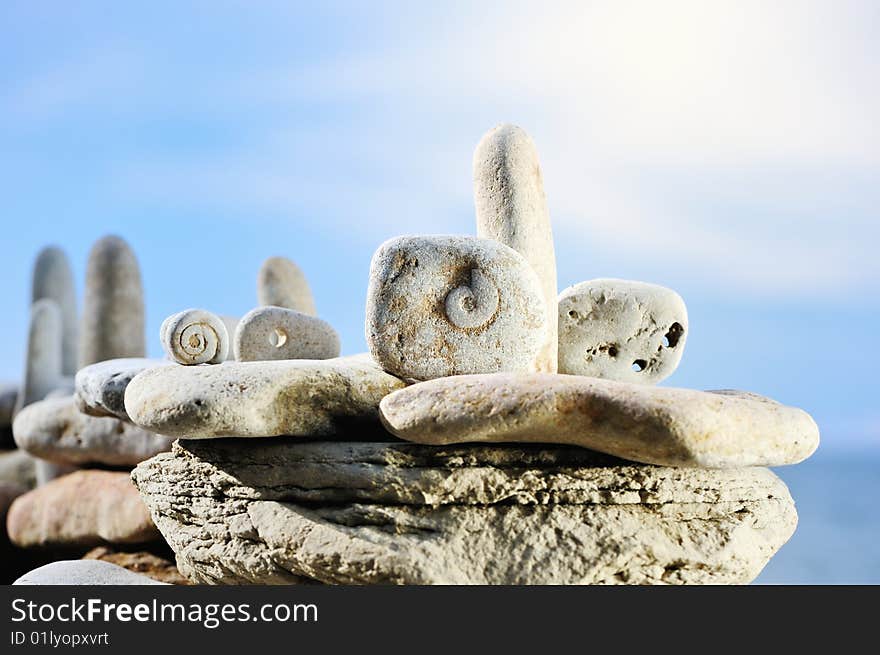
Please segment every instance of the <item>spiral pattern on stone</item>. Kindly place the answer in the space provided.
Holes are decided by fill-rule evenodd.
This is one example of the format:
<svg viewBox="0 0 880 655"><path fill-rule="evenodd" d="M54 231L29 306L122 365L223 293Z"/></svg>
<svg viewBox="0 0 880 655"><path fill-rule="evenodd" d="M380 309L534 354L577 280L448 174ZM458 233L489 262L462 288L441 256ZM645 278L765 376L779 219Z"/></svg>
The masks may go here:
<svg viewBox="0 0 880 655"><path fill-rule="evenodd" d="M447 319L456 327L464 329L473 329L482 327L491 323L499 307L500 301L500 294L493 281L477 268L470 270L470 283L461 285L454 288L447 294L445 301L445 311Z"/></svg>
<svg viewBox="0 0 880 655"><path fill-rule="evenodd" d="M160 332L163 348L170 358L183 365L192 365L208 363L219 363L226 360L229 349L229 337L227 329L221 318L205 310L189 309L169 317L163 322Z"/></svg>

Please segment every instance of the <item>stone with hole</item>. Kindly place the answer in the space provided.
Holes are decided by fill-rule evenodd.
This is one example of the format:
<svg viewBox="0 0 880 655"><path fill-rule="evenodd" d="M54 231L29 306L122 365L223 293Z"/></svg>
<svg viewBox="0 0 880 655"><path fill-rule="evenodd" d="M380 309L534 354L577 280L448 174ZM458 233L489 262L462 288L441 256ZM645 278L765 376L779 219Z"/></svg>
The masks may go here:
<svg viewBox="0 0 880 655"><path fill-rule="evenodd" d="M330 324L318 318L295 310L274 306L255 308L243 317L239 322L234 341L234 350L236 361L256 361L302 359L316 359L320 360L338 357L340 353L340 340L338 334Z"/></svg>
<svg viewBox="0 0 880 655"><path fill-rule="evenodd" d="M653 384L665 379L675 371L682 357L688 333L688 318L685 304L678 294L665 287L641 282L611 279L596 279L571 286L560 293L558 305L559 351L559 373L589 376L634 383Z"/></svg>

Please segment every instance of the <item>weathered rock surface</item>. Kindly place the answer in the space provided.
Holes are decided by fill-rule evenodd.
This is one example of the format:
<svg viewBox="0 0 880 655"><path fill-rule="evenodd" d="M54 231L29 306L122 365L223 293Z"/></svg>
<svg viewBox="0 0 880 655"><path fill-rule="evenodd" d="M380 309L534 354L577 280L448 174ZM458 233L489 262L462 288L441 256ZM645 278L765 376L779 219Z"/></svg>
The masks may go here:
<svg viewBox="0 0 880 655"><path fill-rule="evenodd" d="M10 508L7 518L7 529L11 543L23 548L34 547L96 546L106 544L134 544L154 541L160 537L128 473L93 470L80 470L56 479L17 498Z"/></svg>
<svg viewBox="0 0 880 655"><path fill-rule="evenodd" d="M13 585L161 585L166 583L160 582L143 575L129 571L122 567L112 563L98 560L61 560L42 566L27 573L16 580Z"/></svg>
<svg viewBox="0 0 880 655"><path fill-rule="evenodd" d="M283 257L269 257L262 265L258 274L257 292L259 304L276 306L291 309L312 316L317 315L313 296L305 276L299 267L293 262Z"/></svg>
<svg viewBox="0 0 880 655"><path fill-rule="evenodd" d="M333 327L324 320L295 310L274 306L255 308L243 316L238 325L234 340L234 349L235 359L239 361L258 361L304 359L331 359L339 356L341 347L339 336Z"/></svg>
<svg viewBox="0 0 880 655"><path fill-rule="evenodd" d="M231 336L227 331L226 323L222 318L206 310L193 308L169 316L163 322L160 328L160 339L164 351L170 359L182 365L215 364L225 361L231 350Z"/></svg>
<svg viewBox="0 0 880 655"><path fill-rule="evenodd" d="M56 302L50 299L41 299L31 305L24 376L22 387L17 397L16 413L31 403L41 400L63 383L62 364L62 323L60 310Z"/></svg>
<svg viewBox="0 0 880 655"><path fill-rule="evenodd" d="M156 454L170 449L173 438L159 435L113 417L95 417L80 413L73 396L64 398L45 400L28 406L17 415L13 427L15 439L19 447L40 458L54 463L79 465L98 463L113 466L132 466Z"/></svg>
<svg viewBox="0 0 880 655"><path fill-rule="evenodd" d="M401 584L742 583L750 581L792 533L796 524L794 505L784 484L767 469L714 470L667 468L631 464L580 448L552 446L477 446L431 447L401 443L301 442L279 439L245 443L238 440L177 442L173 450L140 464L131 474L162 533L175 552L179 570L191 580L216 584L324 582L329 583L397 583Z"/></svg>
<svg viewBox="0 0 880 655"><path fill-rule="evenodd" d="M378 405L382 397L405 385L401 380L383 371L365 355L323 360L293 360L262 362L228 362L215 366L153 368L137 375L127 387L125 403L128 414L135 423L149 430L163 434L188 438L211 438L223 436L261 437L283 435L320 436L381 431L378 415Z"/></svg>
<svg viewBox="0 0 880 655"><path fill-rule="evenodd" d="M140 358L126 358L109 360L90 365L79 370L75 378L75 396L77 407L81 412L98 417L112 416L125 420L129 420L124 403L125 390L132 379L142 371L159 366L174 366L167 360Z"/></svg>
<svg viewBox="0 0 880 655"><path fill-rule="evenodd" d="M79 367L110 359L144 357L146 349L143 291L139 267L135 255L125 241L115 236L107 236L97 241L91 249L87 266L85 296L80 334Z"/></svg>
<svg viewBox="0 0 880 655"><path fill-rule="evenodd" d="M681 297L671 289L647 283L613 279L597 279L573 285L560 293L558 305L559 347L559 372L636 383L654 384L668 377L677 368L684 350L688 332L687 309Z"/></svg>
<svg viewBox="0 0 880 655"><path fill-rule="evenodd" d="M392 239L382 244L373 256L367 300L366 336L371 354L380 366L397 376L421 380L457 374L505 371L536 371L538 358L545 341L548 328L544 307L541 283L525 259L514 250L492 240L457 236L406 236Z"/></svg>
<svg viewBox="0 0 880 655"><path fill-rule="evenodd" d="M118 551L102 546L93 549L83 556L83 560L98 560L114 564L134 573L146 576L157 581L169 584L185 585L189 582L180 574L173 562L147 551L136 551L132 552Z"/></svg>
<svg viewBox="0 0 880 655"><path fill-rule="evenodd" d="M390 431L402 439L425 444L443 444L469 442L511 442L552 443L578 445L632 461L671 466L722 468L794 464L810 456L818 446L819 436L817 425L807 413L753 393L732 391L707 392L684 389L653 387L578 376L543 374L522 375L494 374L437 379L417 384L387 396L381 403L382 420Z"/></svg>
<svg viewBox="0 0 880 655"><path fill-rule="evenodd" d="M517 126L502 123L484 135L475 150L473 160L473 182L478 236L496 240L516 250L525 258L538 275L542 286L548 329L539 359L539 372L557 372L557 274L551 224L544 191L542 174L535 145L526 132Z"/></svg>

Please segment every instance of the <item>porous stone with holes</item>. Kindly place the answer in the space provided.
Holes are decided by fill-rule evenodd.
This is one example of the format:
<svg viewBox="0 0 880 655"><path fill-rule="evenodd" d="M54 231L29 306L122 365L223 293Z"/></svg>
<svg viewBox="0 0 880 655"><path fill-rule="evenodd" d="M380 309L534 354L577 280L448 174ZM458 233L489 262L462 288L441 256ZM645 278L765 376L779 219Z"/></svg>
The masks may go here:
<svg viewBox="0 0 880 655"><path fill-rule="evenodd" d="M678 294L665 287L641 282L611 279L597 279L570 286L561 293L558 300L559 373L590 376L635 383L654 384L666 378L677 368L683 354L688 332L688 318L685 304Z"/></svg>

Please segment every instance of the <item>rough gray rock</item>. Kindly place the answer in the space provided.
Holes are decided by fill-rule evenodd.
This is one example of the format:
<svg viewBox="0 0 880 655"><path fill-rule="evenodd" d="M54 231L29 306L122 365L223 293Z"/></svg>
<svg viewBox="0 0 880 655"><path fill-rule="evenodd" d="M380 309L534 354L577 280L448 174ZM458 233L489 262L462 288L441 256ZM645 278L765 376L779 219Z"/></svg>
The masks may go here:
<svg viewBox="0 0 880 655"><path fill-rule="evenodd" d="M304 359L331 359L339 356L341 350L339 335L330 324L316 317L294 310L276 306L267 306L254 309L241 318L234 339L234 349L235 359L239 361L258 361Z"/></svg>
<svg viewBox="0 0 880 655"><path fill-rule="evenodd" d="M49 299L40 299L31 306L24 377L22 387L17 398L16 414L24 407L44 398L63 383L62 366L62 328L61 313L56 302Z"/></svg>
<svg viewBox="0 0 880 655"><path fill-rule="evenodd" d="M231 336L227 331L226 322L220 317L203 309L188 309L165 318L160 328L160 339L164 351L170 359L182 365L215 364L225 361L231 352Z"/></svg>
<svg viewBox="0 0 880 655"><path fill-rule="evenodd" d="M34 264L32 279L32 303L45 298L55 301L59 309L62 327L62 341L61 345L62 359L62 375L73 376L77 369L77 343L78 325L75 288L73 275L67 255L59 248L51 246L41 250Z"/></svg>
<svg viewBox="0 0 880 655"><path fill-rule="evenodd" d="M94 416L102 417L111 416L125 420L129 420L124 404L125 391L131 380L142 371L159 366L175 366L170 361L164 360L141 358L126 358L109 360L90 365L79 370L75 378L75 397L78 409L82 412Z"/></svg>
<svg viewBox="0 0 880 655"><path fill-rule="evenodd" d="M367 302L366 337L372 357L386 370L400 377L421 380L457 374L504 371L536 371L538 358L548 330L540 281L524 258L514 250L492 240L457 236L405 236L391 239L380 246L372 258Z"/></svg>
<svg viewBox="0 0 880 655"><path fill-rule="evenodd" d="M89 255L86 276L86 287L80 336L79 367L111 359L122 358L145 357L146 347L143 292L139 267L135 255L125 241L115 236L106 236L94 244Z"/></svg>
<svg viewBox="0 0 880 655"><path fill-rule="evenodd" d="M258 274L257 291L259 305L269 305L287 308L312 316L317 315L313 296L307 281L301 269L291 260L281 257L270 257L264 261Z"/></svg>
<svg viewBox="0 0 880 655"><path fill-rule="evenodd" d="M546 374L516 375L502 373L438 379L420 383L388 395L380 404L383 423L396 437L428 445L470 442L515 442L568 444L581 446L633 461L670 466L724 468L794 464L810 456L819 445L819 429L808 413L752 393L731 391L713 392L646 386L578 376Z"/></svg>
<svg viewBox="0 0 880 655"><path fill-rule="evenodd" d="M314 437L356 432L381 431L378 415L378 405L382 397L405 385L401 380L383 371L366 356L352 356L325 360L295 360L248 362L228 362L215 366L182 367L178 366L149 369L136 376L127 387L125 403L128 414L135 423L153 432L187 438L212 438L226 436L261 437L287 435Z"/></svg>
<svg viewBox="0 0 880 655"><path fill-rule="evenodd" d="M246 443L238 440L176 442L173 451L141 463L131 474L161 532L176 553L179 570L193 581L217 584L321 582L423 584L744 583L753 579L794 530L797 515L785 485L767 469L713 470L665 468L630 464L583 449L555 446L471 446L433 447L399 443L303 442L281 439Z"/></svg>
<svg viewBox="0 0 880 655"><path fill-rule="evenodd" d="M613 279L597 279L573 285L560 293L558 305L559 347L559 373L596 377L634 383L654 384L668 377L677 368L684 350L688 332L687 308L680 296L670 289L653 284Z"/></svg>
<svg viewBox="0 0 880 655"><path fill-rule="evenodd" d="M58 464L69 465L81 465L95 463L113 466L132 466L158 453L169 450L173 439L153 433L114 417L95 417L79 412L73 396L41 401L28 406L17 415L13 427L16 442L20 448L39 458Z"/></svg>
<svg viewBox="0 0 880 655"><path fill-rule="evenodd" d="M133 572L115 564L99 560L62 560L45 565L31 571L18 578L13 584L18 585L163 585L167 584Z"/></svg>
<svg viewBox="0 0 880 655"><path fill-rule="evenodd" d="M557 274L551 224L544 191L542 174L535 145L526 132L517 126L502 123L484 135L475 150L473 160L473 180L478 236L497 240L522 254L540 278L544 296L548 330L539 360L539 371L555 373L557 369Z"/></svg>

